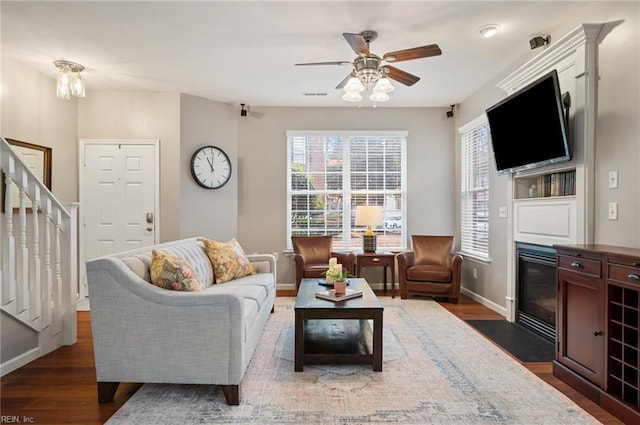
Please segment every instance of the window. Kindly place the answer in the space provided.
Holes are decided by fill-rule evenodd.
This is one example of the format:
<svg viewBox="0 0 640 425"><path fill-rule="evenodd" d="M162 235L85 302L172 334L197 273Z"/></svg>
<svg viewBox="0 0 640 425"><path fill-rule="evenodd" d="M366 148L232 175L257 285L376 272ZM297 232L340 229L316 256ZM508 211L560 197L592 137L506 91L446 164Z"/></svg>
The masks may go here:
<svg viewBox="0 0 640 425"><path fill-rule="evenodd" d="M357 205L378 205L383 207L383 223L373 229L377 236L378 249L405 249L406 215L406 132L377 132L373 133L353 132L328 133L322 132L287 132L288 150L288 209L288 247L291 248L291 236L334 235L334 249L362 249L362 233L367 229L355 225L355 211Z"/></svg>
<svg viewBox="0 0 640 425"><path fill-rule="evenodd" d="M459 129L461 136L461 249L463 253L483 259L489 259L489 139L490 135L486 116L482 115Z"/></svg>

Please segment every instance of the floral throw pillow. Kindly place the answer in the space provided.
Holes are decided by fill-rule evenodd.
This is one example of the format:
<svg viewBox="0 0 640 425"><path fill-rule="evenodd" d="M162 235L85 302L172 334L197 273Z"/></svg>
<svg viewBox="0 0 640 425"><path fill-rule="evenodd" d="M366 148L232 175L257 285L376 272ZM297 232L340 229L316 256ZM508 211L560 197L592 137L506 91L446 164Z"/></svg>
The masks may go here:
<svg viewBox="0 0 640 425"><path fill-rule="evenodd" d="M255 273L254 269L239 243L234 239L224 243L206 239L202 239L205 250L212 264L214 271L216 283L220 284L228 281Z"/></svg>
<svg viewBox="0 0 640 425"><path fill-rule="evenodd" d="M201 291L204 287L200 279L194 271L189 262L185 259L178 258L167 254L161 251L152 250L152 256L150 270L151 281L153 285L166 289L180 291Z"/></svg>

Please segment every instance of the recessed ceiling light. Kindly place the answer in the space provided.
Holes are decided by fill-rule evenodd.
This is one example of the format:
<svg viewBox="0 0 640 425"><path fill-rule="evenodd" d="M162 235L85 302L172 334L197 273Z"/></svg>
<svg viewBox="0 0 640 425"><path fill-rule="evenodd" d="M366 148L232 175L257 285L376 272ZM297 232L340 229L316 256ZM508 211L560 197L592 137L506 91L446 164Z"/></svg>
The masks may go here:
<svg viewBox="0 0 640 425"><path fill-rule="evenodd" d="M481 34L484 38L489 38L494 36L499 31L500 27L499 25L495 24L489 24L480 28L480 30L479 30Z"/></svg>

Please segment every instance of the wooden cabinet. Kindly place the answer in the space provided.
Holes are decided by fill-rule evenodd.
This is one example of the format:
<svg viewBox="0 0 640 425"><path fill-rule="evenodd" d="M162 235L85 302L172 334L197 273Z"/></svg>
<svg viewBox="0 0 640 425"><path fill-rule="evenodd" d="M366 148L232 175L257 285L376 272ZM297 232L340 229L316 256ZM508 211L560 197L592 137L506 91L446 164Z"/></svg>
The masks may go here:
<svg viewBox="0 0 640 425"><path fill-rule="evenodd" d="M559 302L557 308L558 319L557 342L558 342L556 360L600 387L604 384L604 322L603 318L604 304L602 271L602 263L600 258L588 258L590 254L577 251L558 250L558 267L557 271L558 293Z"/></svg>
<svg viewBox="0 0 640 425"><path fill-rule="evenodd" d="M565 381L626 423L640 423L640 249L635 249L602 245L556 245L557 261L558 304L557 309L557 352L553 367L554 375Z"/></svg>
<svg viewBox="0 0 640 425"><path fill-rule="evenodd" d="M608 269L607 292L608 327L607 331L608 335L607 378L606 386L607 392L616 398L640 410L640 305L639 301L640 285L640 260L611 257L607 263Z"/></svg>

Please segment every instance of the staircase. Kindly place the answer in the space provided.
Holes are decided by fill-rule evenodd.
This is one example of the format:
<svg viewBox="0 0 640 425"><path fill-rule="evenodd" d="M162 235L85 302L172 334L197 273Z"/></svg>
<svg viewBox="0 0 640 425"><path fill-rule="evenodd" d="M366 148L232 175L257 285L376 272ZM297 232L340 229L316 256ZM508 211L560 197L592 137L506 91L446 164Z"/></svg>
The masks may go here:
<svg viewBox="0 0 640 425"><path fill-rule="evenodd" d="M67 209L57 200L42 182L35 176L8 142L0 137L0 164L4 181L0 183L4 194L3 211L0 215L0 304L2 320L12 320L5 315L20 323L25 332L37 335L37 345L7 359L3 358L0 367L0 377L64 345L70 345L76 343L76 306L78 295L77 204ZM1 344L11 344L10 336L2 335Z"/></svg>

